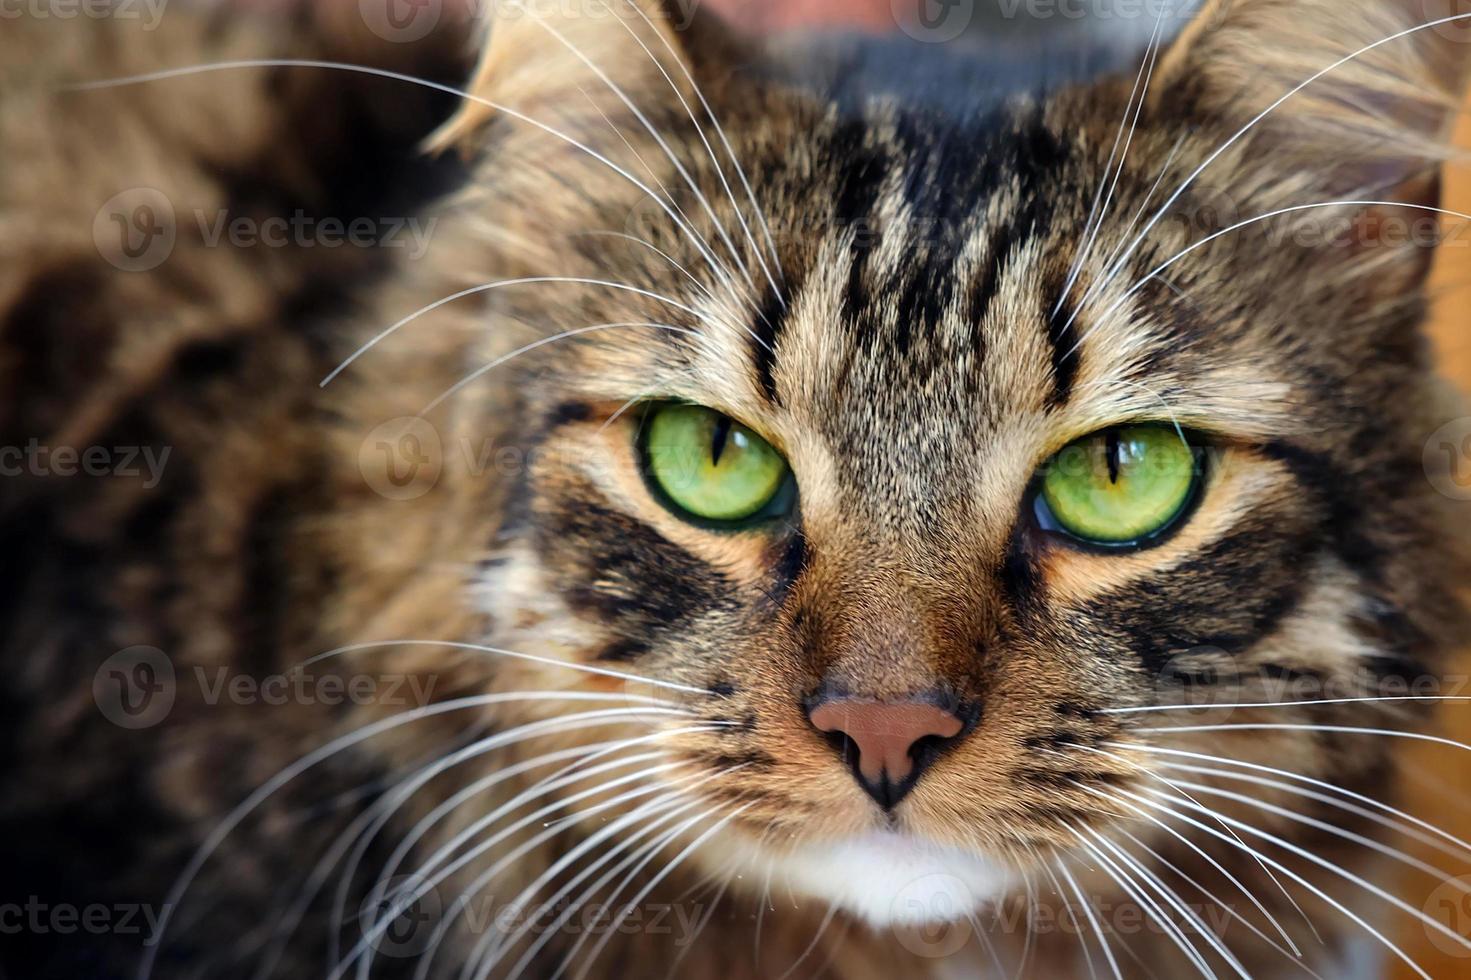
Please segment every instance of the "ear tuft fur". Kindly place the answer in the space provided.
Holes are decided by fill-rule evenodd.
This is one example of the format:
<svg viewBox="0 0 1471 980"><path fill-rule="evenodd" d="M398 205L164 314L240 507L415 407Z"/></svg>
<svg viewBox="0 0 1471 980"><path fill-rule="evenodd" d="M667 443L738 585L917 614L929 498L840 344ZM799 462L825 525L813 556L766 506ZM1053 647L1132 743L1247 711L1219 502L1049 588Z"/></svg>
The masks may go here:
<svg viewBox="0 0 1471 980"><path fill-rule="evenodd" d="M686 96L687 32L697 18L689 0L581 0L573 4L528 0L492 0L475 36L480 58L466 89L472 97L427 143L433 152L455 147L468 151L497 112L507 108L540 118L548 109L555 116L574 106L576 112L615 97L610 82L630 94L655 83L668 87L677 84Z"/></svg>

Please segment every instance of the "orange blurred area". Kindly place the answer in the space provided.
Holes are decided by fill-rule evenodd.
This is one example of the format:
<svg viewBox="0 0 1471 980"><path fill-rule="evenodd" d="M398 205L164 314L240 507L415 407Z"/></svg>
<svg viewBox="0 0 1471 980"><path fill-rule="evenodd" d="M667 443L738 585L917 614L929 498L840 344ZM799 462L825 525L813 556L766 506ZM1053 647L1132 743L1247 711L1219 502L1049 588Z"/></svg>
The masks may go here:
<svg viewBox="0 0 1471 980"><path fill-rule="evenodd" d="M1441 248L1433 280L1437 301L1431 331L1445 375L1471 397L1471 229L1461 228ZM1420 745L1409 754L1405 775L1407 811L1464 839L1471 835L1471 753L1434 745ZM1471 954L1418 923L1407 923L1395 936L1402 948L1436 980L1471 978ZM1407 873L1399 892L1404 900L1463 934L1471 937L1471 898L1420 873ZM1443 207L1471 214L1471 164L1463 163L1448 168ZM1437 733L1471 744L1471 703L1451 703L1442 709L1443 724ZM1466 883L1471 886L1471 863L1459 864L1432 848L1407 846L1405 850L1452 875L1467 875ZM1457 135L1457 145L1471 151L1471 107L1469 103ZM1469 650L1452 672L1471 677L1471 654ZM1398 980L1412 980L1416 975L1404 966L1386 974ZM1458 219L1446 217L1447 228L1465 224ZM1471 689L1447 691L1471 696Z"/></svg>

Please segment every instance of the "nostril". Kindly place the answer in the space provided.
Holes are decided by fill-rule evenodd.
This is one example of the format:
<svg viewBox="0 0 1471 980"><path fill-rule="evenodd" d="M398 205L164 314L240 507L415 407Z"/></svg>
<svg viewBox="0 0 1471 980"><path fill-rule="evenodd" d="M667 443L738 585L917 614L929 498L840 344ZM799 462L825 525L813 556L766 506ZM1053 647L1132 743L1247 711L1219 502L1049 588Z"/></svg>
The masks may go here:
<svg viewBox="0 0 1471 980"><path fill-rule="evenodd" d="M920 772L934 757L938 748L961 733L965 725L957 714L927 701L886 702L848 698L826 700L812 708L808 719L838 747L865 789L885 808L891 808L912 787Z"/></svg>

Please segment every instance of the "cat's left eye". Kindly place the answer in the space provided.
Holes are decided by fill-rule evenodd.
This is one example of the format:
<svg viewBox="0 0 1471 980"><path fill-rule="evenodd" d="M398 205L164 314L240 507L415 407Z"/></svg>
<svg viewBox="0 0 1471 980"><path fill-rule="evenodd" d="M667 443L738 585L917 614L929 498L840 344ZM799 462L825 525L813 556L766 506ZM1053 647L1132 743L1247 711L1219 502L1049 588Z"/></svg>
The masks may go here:
<svg viewBox="0 0 1471 980"><path fill-rule="evenodd" d="M669 403L654 405L645 415L642 430L642 450L647 477L669 508L682 517L727 527L778 515L789 508L795 487L788 463L770 443L741 423L710 408L692 404Z"/></svg>
<svg viewBox="0 0 1471 980"><path fill-rule="evenodd" d="M1057 531L1086 544L1111 548L1142 547L1160 540L1183 519L1197 495L1202 476L1203 451L1182 432L1171 426L1147 424L1113 428L1089 435L1060 450L1042 469L1034 504L1038 521L1046 530Z"/></svg>

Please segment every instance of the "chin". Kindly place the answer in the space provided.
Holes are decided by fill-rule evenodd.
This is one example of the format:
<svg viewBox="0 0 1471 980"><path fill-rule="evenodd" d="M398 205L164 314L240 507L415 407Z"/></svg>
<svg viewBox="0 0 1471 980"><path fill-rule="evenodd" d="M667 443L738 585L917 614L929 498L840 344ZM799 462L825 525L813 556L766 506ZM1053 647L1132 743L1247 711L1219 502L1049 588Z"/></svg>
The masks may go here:
<svg viewBox="0 0 1471 980"><path fill-rule="evenodd" d="M874 831L831 840L802 841L789 849L764 848L753 841L732 841L738 862L753 871L743 879L759 888L770 882L771 895L782 895L789 891L795 898L820 902L855 916L876 929L944 923L964 919L1005 896L1016 879L1008 867L973 851L931 842L897 831Z"/></svg>

